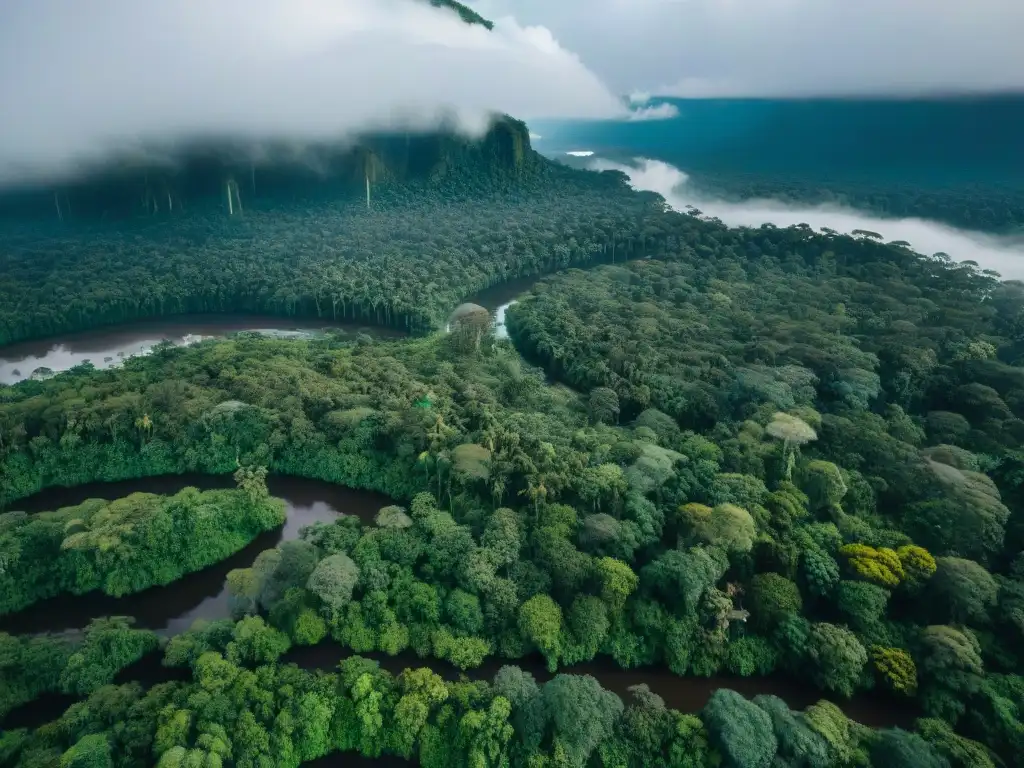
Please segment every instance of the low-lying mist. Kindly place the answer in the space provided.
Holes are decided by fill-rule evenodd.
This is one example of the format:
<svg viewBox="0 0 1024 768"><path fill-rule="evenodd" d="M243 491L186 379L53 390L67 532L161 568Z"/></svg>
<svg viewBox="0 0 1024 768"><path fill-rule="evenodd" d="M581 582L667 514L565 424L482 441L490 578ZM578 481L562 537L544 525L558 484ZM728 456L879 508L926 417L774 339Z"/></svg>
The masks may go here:
<svg viewBox="0 0 1024 768"><path fill-rule="evenodd" d="M686 173L662 161L638 158L633 165L626 165L595 157L589 166L595 170L617 170L626 174L635 189L657 192L674 208L683 212L688 205L696 207L705 215L716 217L729 226L758 227L767 222L782 227L805 223L817 230L829 228L845 234L858 229L881 234L886 241L907 241L917 252L929 255L943 251L956 261L973 260L982 269L995 270L1005 279L1024 279L1024 242L960 229L928 220L913 218L885 218L835 206L795 206L771 199L728 202L695 192Z"/></svg>
<svg viewBox="0 0 1024 768"><path fill-rule="evenodd" d="M56 180L81 173L115 157L153 155L190 140L236 140L249 143L334 141L378 130L427 130L453 121L468 134L483 131L491 115L500 111L518 117L629 117L628 108L544 27L522 27L511 19L497 19L493 31L463 22L452 10L435 8L423 0L214 0L160 3L119 0L85 3L74 0L12 0L0 4L0 100L5 112L0 124L0 184Z"/></svg>

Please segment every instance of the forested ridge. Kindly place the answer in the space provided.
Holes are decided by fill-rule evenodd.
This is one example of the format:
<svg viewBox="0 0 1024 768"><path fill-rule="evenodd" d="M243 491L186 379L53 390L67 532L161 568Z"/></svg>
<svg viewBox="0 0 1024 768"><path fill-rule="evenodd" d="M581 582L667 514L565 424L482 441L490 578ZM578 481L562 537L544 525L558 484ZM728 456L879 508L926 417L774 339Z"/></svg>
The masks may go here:
<svg viewBox="0 0 1024 768"><path fill-rule="evenodd" d="M54 377L0 388L0 504L0 613L64 592L128 594L219 560L282 519L263 482L267 471L384 492L393 499L369 526L350 516L312 526L227 576L233 619L198 625L166 642L115 617L68 638L0 635L1 712L54 690L85 698L52 724L0 734L0 764L20 766L291 766L338 751L412 758L424 766L738 766L991 766L1019 764L1024 747L1022 496L1024 285L875 238L791 228L728 229L716 221L670 211L657 195L631 192L622 173L582 173L547 163L515 139L516 131L486 140L443 174L374 180L366 163L355 186L233 210L241 187L226 187L231 203L181 211L150 209L126 223L78 222L61 234L29 224L5 240L1 304L5 341L173 312L254 310L381 322L419 333L401 341L279 340L252 335L157 350L102 372L86 364ZM790 676L814 685L837 703L867 689L923 714L910 730L863 727L827 700L796 713L778 699L718 690L698 715L673 711L646 688L621 699L590 677L559 674L541 685L514 663L540 655L550 673L597 658L624 668L655 667L670 676ZM237 475L237 490L132 496L26 516L17 501L47 487L189 472ZM608 265L548 277L506 314L510 340L495 339L486 310L461 303L472 291L522 276L600 262ZM386 657L413 651L425 667L394 675L358 655L327 671L282 664L289 650L320 644ZM155 650L188 680L113 685L116 673ZM427 667L435 660L469 671L496 657L510 663L491 680L446 681Z"/></svg>
<svg viewBox="0 0 1024 768"><path fill-rule="evenodd" d="M218 208L150 216L121 227L84 224L63 234L51 222L4 239L0 283L0 339L2 343L142 318L194 312L267 312L282 315L372 322L420 332L440 327L453 307L472 293L518 276L551 271L607 254L621 259L641 250L642 219L656 214L647 197L634 195L614 175L578 174L531 154L537 166L506 191L503 182L462 172L437 184L382 183L370 208L342 188L340 201L280 202L233 217Z"/></svg>

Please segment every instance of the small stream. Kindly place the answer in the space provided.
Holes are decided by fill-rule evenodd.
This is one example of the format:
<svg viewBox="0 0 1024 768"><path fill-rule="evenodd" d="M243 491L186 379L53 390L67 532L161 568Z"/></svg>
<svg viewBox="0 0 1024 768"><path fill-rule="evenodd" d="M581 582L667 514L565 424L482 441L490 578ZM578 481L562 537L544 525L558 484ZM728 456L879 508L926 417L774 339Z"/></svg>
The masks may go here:
<svg viewBox="0 0 1024 768"><path fill-rule="evenodd" d="M547 274L537 274L518 278L490 287L472 295L466 302L477 304L489 310L494 318L495 330L495 336L499 338L507 338L508 334L505 325L505 314L507 309Z"/></svg>
<svg viewBox="0 0 1024 768"><path fill-rule="evenodd" d="M725 674L712 677L680 677L662 667L620 668L610 657L602 656L592 661L560 668L557 673L593 676L606 689L616 693L627 703L632 697L631 688L643 684L664 699L666 706L684 713L699 713L715 690L729 688L749 698L762 694L774 695L784 700L792 710L801 710L823 699L833 700L851 719L872 727L912 727L915 718L921 716L915 703L897 700L885 693L875 691L860 693L846 701L831 696L812 685L781 674L745 678ZM478 668L462 671L445 661L419 658L409 650L393 657L378 652L358 654L377 661L382 668L397 676L406 668L429 667L448 682L463 679L491 681L503 665L514 665L530 673L540 684L555 677L548 670L544 659L539 654L513 660L490 657ZM316 646L294 647L280 660L284 663L293 663L304 669L334 669L342 660L356 654L331 642L325 642Z"/></svg>

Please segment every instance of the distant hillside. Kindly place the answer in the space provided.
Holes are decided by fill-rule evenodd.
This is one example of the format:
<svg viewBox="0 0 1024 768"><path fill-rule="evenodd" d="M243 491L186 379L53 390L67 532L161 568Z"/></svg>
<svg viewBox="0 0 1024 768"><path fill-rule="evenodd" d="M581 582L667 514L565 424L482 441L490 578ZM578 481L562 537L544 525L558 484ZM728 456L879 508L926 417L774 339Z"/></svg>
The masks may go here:
<svg viewBox="0 0 1024 768"><path fill-rule="evenodd" d="M193 142L175 150L170 164L164 151L154 153L163 159L152 163L138 160L114 161L82 178L57 184L30 184L17 188L0 190L0 220L45 217L84 219L99 217L107 220L172 212L205 199L232 200L231 207L245 206L257 193L263 197L307 195L314 188L321 195L326 188L365 192L368 197L379 183L413 181L432 183L462 172L513 181L541 160L531 149L526 124L507 116L497 116L489 132L478 140L466 140L444 125L434 132L364 135L353 141L313 143L298 150L290 142L260 148L261 160L252 160L252 150L234 140ZM493 23L456 0L427 0L431 5L453 11L467 24L493 29Z"/></svg>
<svg viewBox="0 0 1024 768"><path fill-rule="evenodd" d="M432 6L439 7L448 8L457 12L464 21L469 24L479 24L489 29L493 29L493 22L487 20L471 9L456 0L429 0Z"/></svg>
<svg viewBox="0 0 1024 768"><path fill-rule="evenodd" d="M973 229L1007 233L1024 231L1024 95L966 98L892 99L713 99L666 100L679 110L674 119L625 122L569 121L531 124L531 128L544 136L542 151L592 150L599 156L625 160L640 156L666 161L689 174L695 186L731 199L773 198L802 203L833 202L891 216L922 216Z"/></svg>

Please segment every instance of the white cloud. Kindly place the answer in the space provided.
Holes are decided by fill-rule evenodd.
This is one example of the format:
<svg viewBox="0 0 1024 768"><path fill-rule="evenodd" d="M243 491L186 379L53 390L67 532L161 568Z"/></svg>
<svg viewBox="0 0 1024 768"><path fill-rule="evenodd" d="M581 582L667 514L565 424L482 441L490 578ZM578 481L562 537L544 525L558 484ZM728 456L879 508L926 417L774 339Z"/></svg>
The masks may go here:
<svg viewBox="0 0 1024 768"><path fill-rule="evenodd" d="M680 112L677 106L668 102L663 102L655 105L637 108L630 111L626 119L630 121L643 121L671 119L679 116Z"/></svg>
<svg viewBox="0 0 1024 768"><path fill-rule="evenodd" d="M634 91L630 93L628 98L630 103L636 105L641 106L646 104L652 99L652 94L645 91Z"/></svg>
<svg viewBox="0 0 1024 768"><path fill-rule="evenodd" d="M1024 1L1012 0L718 0L471 0L471 5L484 12L514 12L522 22L544 24L614 88L626 93L633 88L659 95L708 96L776 96L866 94L893 95L942 91L982 91L1024 89Z"/></svg>
<svg viewBox="0 0 1024 768"><path fill-rule="evenodd" d="M688 175L669 164L657 160L637 159L634 165L624 165L596 157L589 166L595 170L618 170L628 174L633 188L658 192L676 210L684 211L689 204L730 226L758 227L767 222L782 227L805 223L817 230L826 227L846 234L858 229L881 233L887 242L902 240L910 243L917 252L929 255L939 252L947 252L954 260L973 260L983 269L991 269L1000 273L1004 279L1024 279L1024 241L963 230L936 222L917 218L886 218L832 205L791 205L775 200L749 200L741 202L726 202L695 191L690 185Z"/></svg>
<svg viewBox="0 0 1024 768"><path fill-rule="evenodd" d="M63 173L137 143L172 143L186 138L220 136L259 140L318 141L387 126L432 127L443 117L457 116L463 127L478 130L495 110L524 119L558 117L624 117L626 109L604 84L542 26L521 26L510 18L497 19L494 31L464 24L455 14L416 0L222 0L150 2L135 0L6 0L0 4L0 100L5 114L0 123L0 182L31 175Z"/></svg>

